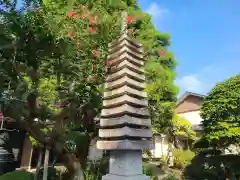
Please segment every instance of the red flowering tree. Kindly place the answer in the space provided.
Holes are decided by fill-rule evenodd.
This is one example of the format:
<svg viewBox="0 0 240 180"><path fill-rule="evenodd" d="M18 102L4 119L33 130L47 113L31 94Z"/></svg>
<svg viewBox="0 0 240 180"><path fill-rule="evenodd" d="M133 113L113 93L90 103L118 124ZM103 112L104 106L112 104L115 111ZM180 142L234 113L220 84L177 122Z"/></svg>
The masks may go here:
<svg viewBox="0 0 240 180"><path fill-rule="evenodd" d="M139 9L135 0L107 1L85 1L81 4L74 1L70 3L66 0L59 1L45 0L36 8L26 8L24 12L16 12L11 8L4 8L10 10L4 12L3 25L3 35L0 42L5 44L0 49L2 63L0 69L0 82L3 78L8 80L8 86L0 89L1 94L7 99L8 103L3 113L5 117L14 119L36 140L41 144L47 145L53 151L61 157L71 176L82 176L81 169L85 167L89 144L92 138L97 136L97 128L93 118L100 113L102 98L102 84L104 80L105 69L109 64L106 60L108 43L120 37L121 13L125 9L129 14L127 19L129 32L144 45L146 56L146 75L150 83L146 89L149 93L150 104L153 110L153 126L165 119L171 119L171 106L174 101L176 90L173 82L175 77L174 69L176 65L172 53L167 52L167 47L170 43L169 36L156 30L152 24L150 15L144 13ZM46 124L47 120L53 124L50 129ZM33 119L38 118L38 123ZM35 104L37 98L39 104Z"/></svg>

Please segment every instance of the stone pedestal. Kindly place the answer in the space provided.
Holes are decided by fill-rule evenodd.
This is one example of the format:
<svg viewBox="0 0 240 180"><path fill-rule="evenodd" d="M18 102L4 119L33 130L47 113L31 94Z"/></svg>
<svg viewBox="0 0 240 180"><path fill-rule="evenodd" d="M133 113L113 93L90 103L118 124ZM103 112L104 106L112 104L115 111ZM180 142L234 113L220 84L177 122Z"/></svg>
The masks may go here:
<svg viewBox="0 0 240 180"><path fill-rule="evenodd" d="M102 177L102 180L150 180L150 177L148 177L142 174L142 151L140 150L118 150L116 151L111 151L110 155L109 174L106 175Z"/></svg>

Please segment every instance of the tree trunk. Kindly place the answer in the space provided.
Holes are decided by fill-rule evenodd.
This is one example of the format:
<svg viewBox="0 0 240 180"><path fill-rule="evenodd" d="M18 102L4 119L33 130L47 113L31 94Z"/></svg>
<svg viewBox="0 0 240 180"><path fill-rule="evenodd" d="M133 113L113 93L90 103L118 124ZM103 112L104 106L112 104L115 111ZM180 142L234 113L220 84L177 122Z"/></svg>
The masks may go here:
<svg viewBox="0 0 240 180"><path fill-rule="evenodd" d="M72 180L84 180L84 173L82 168L79 162L76 163L79 165L77 165L74 173L73 176Z"/></svg>
<svg viewBox="0 0 240 180"><path fill-rule="evenodd" d="M43 176L43 180L47 180L48 174L48 170L49 156L49 151L50 151L48 147L46 147L45 151L44 166Z"/></svg>
<svg viewBox="0 0 240 180"><path fill-rule="evenodd" d="M80 162L78 158L76 158L75 154L71 153L67 153L63 155L63 157L64 163L67 169L68 169L69 179L74 180L84 180L84 176L83 169Z"/></svg>
<svg viewBox="0 0 240 180"><path fill-rule="evenodd" d="M38 178L39 173L41 166L42 162L43 150L41 146L39 149L39 153L37 165L35 174L34 179L35 180L39 179Z"/></svg>
<svg viewBox="0 0 240 180"><path fill-rule="evenodd" d="M76 154L74 153L65 153L63 156L64 163L69 172L71 180L83 180L85 179L84 175L84 171L83 171L87 164L87 158L89 150L90 143L92 139L92 137L88 137L88 139L86 143L77 153L80 156L76 156Z"/></svg>
<svg viewBox="0 0 240 180"><path fill-rule="evenodd" d="M178 142L177 136L175 134L173 137L173 143L175 148L180 148L180 146Z"/></svg>
<svg viewBox="0 0 240 180"><path fill-rule="evenodd" d="M168 147L167 162L168 166L171 167L175 164L174 163L173 152L172 153L173 149L173 144L170 142L169 141Z"/></svg>

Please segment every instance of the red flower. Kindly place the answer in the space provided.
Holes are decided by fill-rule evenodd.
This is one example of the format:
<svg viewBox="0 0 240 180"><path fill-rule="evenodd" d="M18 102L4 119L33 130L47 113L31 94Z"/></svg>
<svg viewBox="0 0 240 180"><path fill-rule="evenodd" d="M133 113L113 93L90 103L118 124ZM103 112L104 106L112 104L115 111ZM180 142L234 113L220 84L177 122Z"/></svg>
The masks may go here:
<svg viewBox="0 0 240 180"><path fill-rule="evenodd" d="M96 16L91 16L89 19L89 23L92 25L93 24L97 24L97 21Z"/></svg>
<svg viewBox="0 0 240 180"><path fill-rule="evenodd" d="M61 104L60 102L57 103L53 106L57 108L63 108L67 106L65 104Z"/></svg>
<svg viewBox="0 0 240 180"><path fill-rule="evenodd" d="M90 27L86 30L90 33L96 33L97 29Z"/></svg>
<svg viewBox="0 0 240 180"><path fill-rule="evenodd" d="M108 61L106 60L104 60L104 65L108 65Z"/></svg>
<svg viewBox="0 0 240 180"><path fill-rule="evenodd" d="M67 34L68 37L72 37L73 36L73 32L69 31Z"/></svg>
<svg viewBox="0 0 240 180"><path fill-rule="evenodd" d="M3 121L4 117L4 116L2 112L0 112L0 121Z"/></svg>
<svg viewBox="0 0 240 180"><path fill-rule="evenodd" d="M92 49L92 53L95 57L99 57L100 55L100 53L98 49L94 49L93 51Z"/></svg>
<svg viewBox="0 0 240 180"><path fill-rule="evenodd" d="M128 16L127 18L127 22L131 23L132 22L134 21L134 17L132 16Z"/></svg>
<svg viewBox="0 0 240 180"><path fill-rule="evenodd" d="M29 103L31 105L39 105L41 103L37 100L30 100Z"/></svg>
<svg viewBox="0 0 240 180"><path fill-rule="evenodd" d="M105 60L104 63L106 66L110 66L112 63L107 60Z"/></svg>
<svg viewBox="0 0 240 180"><path fill-rule="evenodd" d="M76 15L77 14L73 11L72 10L68 11L67 15L70 17L75 17Z"/></svg>
<svg viewBox="0 0 240 180"><path fill-rule="evenodd" d="M165 52L163 51L159 51L159 56L162 57L160 56L165 56Z"/></svg>

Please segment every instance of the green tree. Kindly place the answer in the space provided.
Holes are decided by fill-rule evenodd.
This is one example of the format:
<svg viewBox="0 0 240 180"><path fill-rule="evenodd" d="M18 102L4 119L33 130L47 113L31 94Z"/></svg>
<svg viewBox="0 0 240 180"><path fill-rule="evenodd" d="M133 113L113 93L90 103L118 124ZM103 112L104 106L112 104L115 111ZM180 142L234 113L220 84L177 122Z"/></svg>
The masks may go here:
<svg viewBox="0 0 240 180"><path fill-rule="evenodd" d="M120 37L121 13L124 9L135 21L129 23L130 33L143 44L146 54L146 74L149 83L146 89L148 93L153 117L153 127L159 122L166 124L171 119L177 90L174 84L176 62L172 53L166 50L170 43L170 36L156 30L151 22L151 16L141 11L135 0L109 1L69 1L46 0L42 1L24 1L24 8L20 11L15 11L16 1L5 1L5 8L2 12L1 30L0 71L0 79L7 85L0 88L1 95L6 99L6 105L4 109L4 116L14 119L38 142L50 148L63 159L71 177L84 175L80 170L85 167L89 144L92 138L98 134L94 119L101 109L102 95L102 90L101 86L104 81L108 43ZM150 55L153 51L162 52L161 56ZM61 108L53 105L57 103L61 103Z"/></svg>
<svg viewBox="0 0 240 180"><path fill-rule="evenodd" d="M196 138L196 132L193 130L192 125L186 118L182 117L179 115L175 114L172 121L173 121L172 123L174 127L175 131L175 135L177 136L181 136L187 138L191 140L195 140Z"/></svg>
<svg viewBox="0 0 240 180"><path fill-rule="evenodd" d="M208 94L205 98L203 104L201 108L201 116L203 119L204 139L210 142L211 146L218 148L222 148L227 147L231 144L239 144L240 130L240 75L237 75L228 79L221 83L218 83Z"/></svg>

